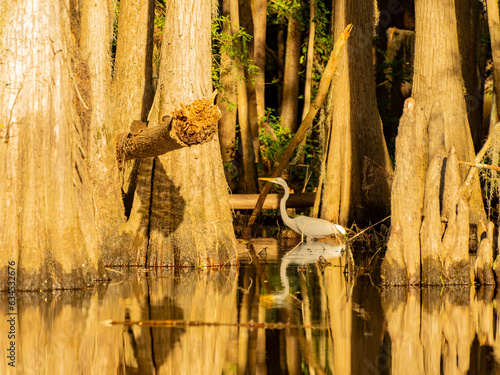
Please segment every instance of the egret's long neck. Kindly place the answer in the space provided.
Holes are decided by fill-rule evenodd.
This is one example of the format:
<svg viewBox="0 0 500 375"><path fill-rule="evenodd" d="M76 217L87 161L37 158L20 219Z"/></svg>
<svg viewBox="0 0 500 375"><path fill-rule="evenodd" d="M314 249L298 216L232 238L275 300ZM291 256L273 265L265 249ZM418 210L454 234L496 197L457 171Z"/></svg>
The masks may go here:
<svg viewBox="0 0 500 375"><path fill-rule="evenodd" d="M284 195L280 202L280 210L281 216L285 224L293 229L294 225L293 220L288 216L286 208L286 203L289 197L289 191L285 188Z"/></svg>

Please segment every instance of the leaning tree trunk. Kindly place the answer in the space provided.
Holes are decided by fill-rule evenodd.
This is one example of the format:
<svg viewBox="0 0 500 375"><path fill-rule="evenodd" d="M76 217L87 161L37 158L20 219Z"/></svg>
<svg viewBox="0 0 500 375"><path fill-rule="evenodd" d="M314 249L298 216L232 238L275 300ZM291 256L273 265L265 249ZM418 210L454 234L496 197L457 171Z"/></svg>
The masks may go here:
<svg viewBox="0 0 500 375"><path fill-rule="evenodd" d="M7 261L17 266L17 290L81 288L89 284L102 268L102 264L95 226L86 158L90 151L83 136L86 124L77 115L76 111L83 103L83 96L78 91L77 73L85 74L75 53L75 47L70 41L70 1L51 1L21 0L2 7L2 20L0 34L3 67L0 71L0 136L3 140L0 144L0 257L2 264L0 273L1 289L7 289Z"/></svg>
<svg viewBox="0 0 500 375"><path fill-rule="evenodd" d="M179 149L154 159L153 168L151 201L149 223L149 244L147 250L146 259L147 265L209 265L224 264L235 261L235 241L229 204L228 193L221 162L218 138L214 137L211 141L203 144ZM169 3L166 13L165 32L163 37L159 84L152 110L149 126L157 126L163 117L183 103L189 103L196 99L207 98L211 96L211 2L207 0L176 0Z"/></svg>
<svg viewBox="0 0 500 375"><path fill-rule="evenodd" d="M338 70L343 72L332 80L333 101L333 115L322 208L320 217L348 226L354 221L362 225L369 220L376 221L384 218L389 215L390 201L390 183L387 177L393 172L383 134L381 120L378 112L373 75L372 47L374 18L374 2L367 0L356 2L342 0L335 2L335 21L334 29L335 39L343 32L347 24L353 23L353 35L347 47L347 53L340 56Z"/></svg>

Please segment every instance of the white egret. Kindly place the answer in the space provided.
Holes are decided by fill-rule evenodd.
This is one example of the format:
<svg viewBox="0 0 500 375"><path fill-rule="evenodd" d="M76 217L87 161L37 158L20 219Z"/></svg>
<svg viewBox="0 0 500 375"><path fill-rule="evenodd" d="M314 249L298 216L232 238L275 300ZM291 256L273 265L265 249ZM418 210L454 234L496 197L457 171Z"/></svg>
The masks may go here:
<svg viewBox="0 0 500 375"><path fill-rule="evenodd" d="M287 184L284 179L277 177L279 178L258 178L261 180L268 181L279 185L284 188L284 195L280 202L280 211L282 219L287 226L303 237L305 236L308 242L313 239L328 237L334 235L341 235L345 238L346 230L340 225L332 223L326 220L304 216L300 216L293 218L289 217L286 210L286 203L289 197L289 189Z"/></svg>

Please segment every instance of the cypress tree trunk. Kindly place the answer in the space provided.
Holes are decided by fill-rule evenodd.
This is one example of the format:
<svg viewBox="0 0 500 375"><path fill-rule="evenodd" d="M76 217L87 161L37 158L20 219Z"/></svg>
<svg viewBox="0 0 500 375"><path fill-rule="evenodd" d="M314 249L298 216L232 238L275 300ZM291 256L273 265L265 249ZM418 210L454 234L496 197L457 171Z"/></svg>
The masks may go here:
<svg viewBox="0 0 500 375"><path fill-rule="evenodd" d="M149 243L147 257L147 265L219 265L236 262L235 241L229 204L228 188L223 174L218 138L214 137L211 141L203 144L183 148L158 157L154 159L152 182L152 192L149 223ZM189 103L197 99L210 97L212 91L211 84L211 49L210 38L211 20L210 1L177 0L170 3L166 11L165 30L162 47L159 87L150 118L150 126L156 126L162 118L182 103Z"/></svg>
<svg viewBox="0 0 500 375"><path fill-rule="evenodd" d="M94 218L87 160L89 149L86 134L89 130L83 114L91 103L78 86L87 78L85 65L75 52L76 48L68 36L72 33L70 22L70 1L51 1L21 0L3 8L4 18L0 33L0 50L3 57L3 67L0 71L0 118L0 136L3 140L0 144L0 258L4 263L0 270L1 290L7 289L7 261L14 262L17 269L17 290L36 290L62 288L83 288L102 272L102 263Z"/></svg>
<svg viewBox="0 0 500 375"><path fill-rule="evenodd" d="M343 0L335 2L334 13L334 37L335 41L349 23L353 24L352 38L346 46L347 52L339 57L338 67L339 75L332 80L333 111L330 140L321 217L348 226L354 221L361 226L369 220L373 222L388 217L390 209L390 183L387 178L393 172L382 130L382 125L377 106L375 88L373 80L373 64L372 47L374 19L374 3L370 1L352 2Z"/></svg>

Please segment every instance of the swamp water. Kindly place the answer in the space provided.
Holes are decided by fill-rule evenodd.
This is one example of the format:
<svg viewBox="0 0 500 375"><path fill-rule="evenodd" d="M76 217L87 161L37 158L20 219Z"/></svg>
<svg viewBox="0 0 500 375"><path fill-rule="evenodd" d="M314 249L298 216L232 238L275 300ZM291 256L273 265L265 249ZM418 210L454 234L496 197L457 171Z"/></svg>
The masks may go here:
<svg viewBox="0 0 500 375"><path fill-rule="evenodd" d="M0 374L299 374L490 374L500 372L500 315L497 310L500 299L494 289L466 287L448 288L381 288L369 273L345 274L345 258L338 247L322 242L302 246L290 252L293 246L284 248L268 240L255 240L251 248L241 245L241 267L215 271L200 269L117 270L112 272L113 281L84 291L59 291L51 293L18 293L15 332L16 368L8 367L9 322L7 294L0 294L0 346L2 350Z"/></svg>

